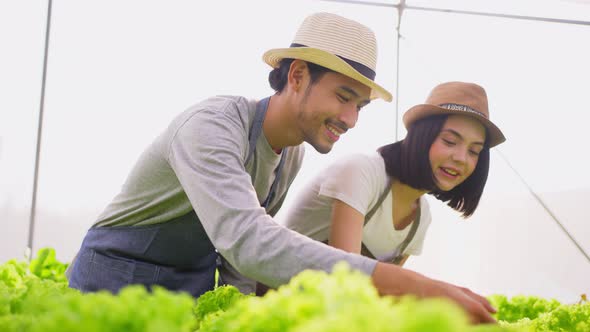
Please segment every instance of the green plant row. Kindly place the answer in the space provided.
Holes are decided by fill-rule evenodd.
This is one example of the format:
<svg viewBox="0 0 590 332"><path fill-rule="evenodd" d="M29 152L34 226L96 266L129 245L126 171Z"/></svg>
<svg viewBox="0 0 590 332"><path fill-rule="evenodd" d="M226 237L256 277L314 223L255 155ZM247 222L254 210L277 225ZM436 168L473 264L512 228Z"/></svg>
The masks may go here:
<svg viewBox="0 0 590 332"><path fill-rule="evenodd" d="M129 286L116 295L105 292L85 294L67 287L67 280L64 273L67 265L56 260L54 249L44 248L37 253L37 258L29 263L12 260L0 266L0 331L64 331L185 331L189 332L276 331L308 332L323 331L424 331L441 332L452 331L483 332L506 331L590 331L590 303L584 302L573 305L562 304L557 301L528 296L508 298L501 295L490 296L490 300L498 309L496 325L470 325L466 316L455 304L443 299L417 299L409 296L397 298L379 296L367 276L348 268L344 263L337 265L331 274L315 271L305 271L292 279L290 283L261 297L243 295L233 286L222 286L195 299L187 294L172 292L156 287L151 293L141 286Z"/></svg>

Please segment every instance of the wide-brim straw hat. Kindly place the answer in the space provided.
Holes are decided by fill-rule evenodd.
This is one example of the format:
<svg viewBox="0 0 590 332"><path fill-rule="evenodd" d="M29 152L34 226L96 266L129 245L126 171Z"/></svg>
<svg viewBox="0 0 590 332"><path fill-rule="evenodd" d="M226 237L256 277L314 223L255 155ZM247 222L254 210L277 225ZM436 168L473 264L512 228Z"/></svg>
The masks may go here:
<svg viewBox="0 0 590 332"><path fill-rule="evenodd" d="M371 88L371 99L379 98L389 101L393 100L390 92L374 82L376 73L377 47L375 35L371 29L355 21L330 13L317 13L307 17L298 30L290 47L273 49L264 53L263 60L274 68L278 67L282 58L299 59L319 65L349 77Z"/></svg>
<svg viewBox="0 0 590 332"><path fill-rule="evenodd" d="M417 105L409 109L403 116L403 123L407 129L417 120L433 115L444 114L455 114L469 116L481 122L486 128L490 147L495 146L507 140L501 130L490 120L487 95L484 89L480 86L473 83L457 82L447 82L436 86L431 92L424 104Z"/></svg>

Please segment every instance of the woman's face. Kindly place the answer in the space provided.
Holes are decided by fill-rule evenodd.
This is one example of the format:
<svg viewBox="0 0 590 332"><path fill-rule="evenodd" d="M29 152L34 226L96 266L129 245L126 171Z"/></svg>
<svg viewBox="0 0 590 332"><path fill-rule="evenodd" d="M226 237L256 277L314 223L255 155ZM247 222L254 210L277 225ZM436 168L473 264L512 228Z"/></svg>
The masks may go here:
<svg viewBox="0 0 590 332"><path fill-rule="evenodd" d="M445 122L443 127L431 146L429 153L429 157L436 185L441 191L450 191L468 178L473 172L478 162L479 154L483 148L485 140L485 127L478 121L471 117L459 115L450 115Z"/></svg>

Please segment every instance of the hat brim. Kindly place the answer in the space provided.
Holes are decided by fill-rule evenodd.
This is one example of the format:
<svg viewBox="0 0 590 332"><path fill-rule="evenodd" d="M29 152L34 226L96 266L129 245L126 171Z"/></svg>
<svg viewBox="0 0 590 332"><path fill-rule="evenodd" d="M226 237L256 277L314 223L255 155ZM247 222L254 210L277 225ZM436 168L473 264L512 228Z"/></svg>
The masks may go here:
<svg viewBox="0 0 590 332"><path fill-rule="evenodd" d="M371 88L371 99L380 98L388 102L392 102L392 96L390 92L363 75L339 57L331 53L314 48L306 47L293 47L289 48L272 49L264 53L263 60L273 68L277 68L281 60L285 58L304 60L324 67L349 77Z"/></svg>
<svg viewBox="0 0 590 332"><path fill-rule="evenodd" d="M504 142L506 139L501 130L493 123L488 119L477 113L461 110L451 110L434 105L428 104L420 104L409 109L403 116L403 122L407 130L410 125L416 121L432 115L449 114L454 114L468 116L477 120L486 127L489 138L489 143L490 147L493 147Z"/></svg>

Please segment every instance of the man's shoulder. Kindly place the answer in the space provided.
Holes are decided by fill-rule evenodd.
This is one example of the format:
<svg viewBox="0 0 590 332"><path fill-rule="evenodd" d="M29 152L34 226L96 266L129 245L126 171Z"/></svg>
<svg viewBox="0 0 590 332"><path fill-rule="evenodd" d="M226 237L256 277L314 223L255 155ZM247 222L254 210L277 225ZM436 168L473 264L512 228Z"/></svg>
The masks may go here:
<svg viewBox="0 0 590 332"><path fill-rule="evenodd" d="M200 127L204 122L211 123L233 123L233 126L248 128L249 125L255 112L256 104L255 100L239 96L227 96L221 95L207 98L189 107L176 116L172 124L171 128L190 127L195 126Z"/></svg>
<svg viewBox="0 0 590 332"><path fill-rule="evenodd" d="M204 103L215 106L222 106L226 108L232 108L237 109L248 108L253 105L255 106L256 101L243 96L227 95L216 95L218 96L213 96L206 99L201 102Z"/></svg>
<svg viewBox="0 0 590 332"><path fill-rule="evenodd" d="M205 111L228 115L232 115L241 114L247 117L251 116L255 110L256 104L255 100L240 96L222 95L209 97L190 107L186 112L193 113Z"/></svg>

